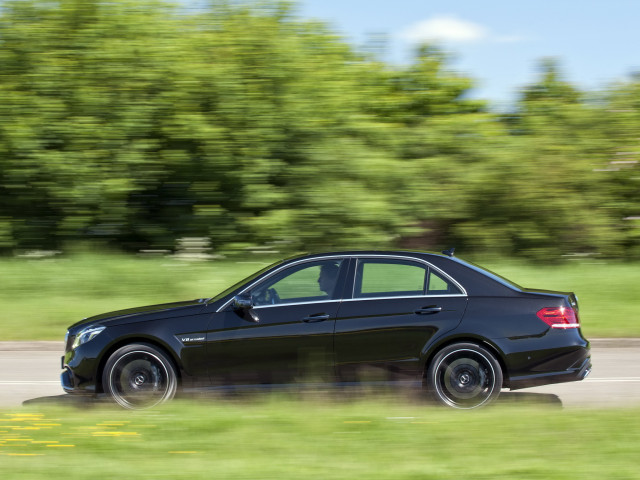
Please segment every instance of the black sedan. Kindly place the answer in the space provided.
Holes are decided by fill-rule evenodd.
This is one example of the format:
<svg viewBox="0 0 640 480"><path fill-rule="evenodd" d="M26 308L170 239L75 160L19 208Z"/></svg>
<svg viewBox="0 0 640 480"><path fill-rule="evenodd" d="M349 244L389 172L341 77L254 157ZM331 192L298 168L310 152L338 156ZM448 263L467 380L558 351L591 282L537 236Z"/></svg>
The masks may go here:
<svg viewBox="0 0 640 480"><path fill-rule="evenodd" d="M440 254L398 251L366 251L305 255L278 262L212 298L137 308L104 314L82 320L68 328L61 383L68 393L106 394L125 408L143 408L171 399L180 387L234 388L301 383L344 385L366 382L402 384L421 382L437 402L456 408L475 408L492 402L503 388L518 388L584 379L591 369L589 344L580 331L577 300L575 294L523 288L480 267L454 257L452 250Z"/></svg>

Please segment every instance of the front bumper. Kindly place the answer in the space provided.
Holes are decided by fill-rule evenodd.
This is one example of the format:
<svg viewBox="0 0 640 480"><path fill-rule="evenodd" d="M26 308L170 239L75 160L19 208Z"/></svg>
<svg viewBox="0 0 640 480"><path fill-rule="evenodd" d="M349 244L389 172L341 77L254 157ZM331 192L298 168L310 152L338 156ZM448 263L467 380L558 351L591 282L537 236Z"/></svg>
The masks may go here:
<svg viewBox="0 0 640 480"><path fill-rule="evenodd" d="M69 367L65 366L60 375L61 386L66 393L77 395L92 395L97 393L97 383L92 380L87 381L87 380L77 376Z"/></svg>
<svg viewBox="0 0 640 480"><path fill-rule="evenodd" d="M92 340L73 349L67 349L64 356L61 359L61 367L62 371L60 376L61 386L65 392L75 394L86 394L91 395L99 392L101 381L99 377L99 360L111 340L108 336L103 333Z"/></svg>
<svg viewBox="0 0 640 480"><path fill-rule="evenodd" d="M61 385L64 391L68 393L76 393L79 391L75 387L74 380L72 372L68 368L63 366L63 370L60 376ZM64 364L64 355L62 358Z"/></svg>

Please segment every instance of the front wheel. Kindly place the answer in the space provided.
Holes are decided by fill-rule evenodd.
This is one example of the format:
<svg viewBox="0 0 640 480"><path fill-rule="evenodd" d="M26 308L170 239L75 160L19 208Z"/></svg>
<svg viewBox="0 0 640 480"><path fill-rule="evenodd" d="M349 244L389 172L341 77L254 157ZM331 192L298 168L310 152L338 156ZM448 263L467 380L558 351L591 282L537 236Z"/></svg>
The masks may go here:
<svg viewBox="0 0 640 480"><path fill-rule="evenodd" d="M177 387L177 376L171 360L162 352L150 345L144 344L132 344L121 347L110 356L103 371L103 384L104 390L113 400L124 408L133 409L148 408L170 400L175 394Z"/></svg>
<svg viewBox="0 0 640 480"><path fill-rule="evenodd" d="M447 346L437 353L431 362L427 370L426 380L429 391L436 401L442 404L456 408L465 409L476 408L487 404L498 398L503 380L502 370L494 355L481 346L471 343L458 343Z"/></svg>

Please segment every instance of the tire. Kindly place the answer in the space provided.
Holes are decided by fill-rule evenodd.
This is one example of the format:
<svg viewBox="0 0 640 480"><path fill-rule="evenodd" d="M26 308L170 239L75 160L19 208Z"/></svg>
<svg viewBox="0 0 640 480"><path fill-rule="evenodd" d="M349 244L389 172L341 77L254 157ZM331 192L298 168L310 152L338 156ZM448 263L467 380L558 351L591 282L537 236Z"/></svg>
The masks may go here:
<svg viewBox="0 0 640 480"><path fill-rule="evenodd" d="M115 351L109 358L105 366L102 377L104 391L114 401L121 406L128 409L134 409L149 408L172 399L176 392L177 386L177 374L172 362L165 353L148 344L131 344L122 347Z"/></svg>
<svg viewBox="0 0 640 480"><path fill-rule="evenodd" d="M503 380L503 375L501 367L495 356L486 349L474 343L458 343L447 346L437 353L428 367L426 374L426 382L430 394L438 403L455 408L464 409L471 409L487 405L496 399L500 392Z"/></svg>

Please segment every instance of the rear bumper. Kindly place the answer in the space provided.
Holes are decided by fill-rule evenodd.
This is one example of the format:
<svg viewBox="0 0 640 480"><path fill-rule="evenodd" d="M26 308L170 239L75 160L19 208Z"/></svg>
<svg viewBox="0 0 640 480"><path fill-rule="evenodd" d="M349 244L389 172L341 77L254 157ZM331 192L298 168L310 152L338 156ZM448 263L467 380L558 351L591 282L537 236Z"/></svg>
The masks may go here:
<svg viewBox="0 0 640 480"><path fill-rule="evenodd" d="M588 376L592 368L591 357L588 355L578 367L569 369L564 371L554 372L548 372L537 374L514 377L510 377L508 386L511 390L515 390L530 387L559 383L578 381L582 380Z"/></svg>

